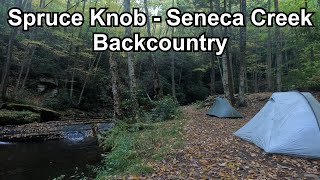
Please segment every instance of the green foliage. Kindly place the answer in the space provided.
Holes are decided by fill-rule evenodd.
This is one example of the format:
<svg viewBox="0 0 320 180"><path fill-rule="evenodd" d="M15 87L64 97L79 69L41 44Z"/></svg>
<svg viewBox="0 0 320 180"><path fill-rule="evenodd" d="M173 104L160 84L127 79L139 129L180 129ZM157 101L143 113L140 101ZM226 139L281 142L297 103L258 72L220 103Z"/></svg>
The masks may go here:
<svg viewBox="0 0 320 180"><path fill-rule="evenodd" d="M12 101L16 103L21 104L30 105L39 106L39 102L37 102L35 97L33 93L28 91L18 91L17 93L16 91L15 97L12 97Z"/></svg>
<svg viewBox="0 0 320 180"><path fill-rule="evenodd" d="M154 102L154 108L151 113L152 115L152 121L159 122L159 121L163 121L173 119L178 115L180 114L180 110L178 104L175 102L174 101L172 97L168 96L167 96L159 100Z"/></svg>
<svg viewBox="0 0 320 180"><path fill-rule="evenodd" d="M43 105L49 108L60 110L75 108L86 111L92 111L96 112L102 109L111 112L113 106L110 71L108 60L108 52L100 54L91 52L92 47L92 32L105 32L110 37L123 37L124 27L115 27L103 28L99 26L95 27L89 27L89 7L101 8L106 6L111 11L121 13L123 10L121 1L101 1L82 1L78 3L70 1L69 13L84 11L84 23L82 27L75 27L71 26L67 28L59 27L54 28L42 27L31 28L30 31L19 31L13 44L12 50L13 54L8 81L9 88L14 87L22 66L24 65L22 79L26 73L27 60L31 60L31 66L24 91L30 92L16 96L15 100L24 104ZM211 67L215 66L215 93L220 94L224 93L221 78L221 58L213 57L210 53L198 52L158 52L153 53L157 63L163 94L167 95L172 94L171 75L171 61L173 56L175 61L174 73L177 100L182 105L188 104L204 99L210 94L209 90L212 84ZM319 24L320 16L318 3L308 1L308 11L317 12L311 17L316 26L311 28L295 27L281 27L282 36L283 72L282 76L285 89L306 88L319 88L319 74L317 70L319 66L320 42ZM247 70L246 79L248 93L256 90L252 85L258 85L258 91L264 91L267 85L266 76L266 61L268 54L268 39L274 48L275 39L274 28L263 27L257 28L248 22L247 27ZM154 68L148 53L142 52L134 52L134 59L137 82L139 103L141 110L139 117L153 121L161 121L171 116L170 110L160 106L162 102L150 103L147 93L152 100L155 96L154 87ZM128 68L126 62L127 52L114 53L114 58L118 66L117 72L119 76L118 83L122 109L126 117L132 117L132 105L129 94ZM227 30L230 37L228 52L231 58L235 89L235 93L238 93L239 77L239 63L238 58L240 54L239 49L239 28L233 27ZM45 97L36 93L35 86L40 77L56 78L59 85L59 92L56 98ZM0 23L0 64L4 65L11 29L6 22L6 18L1 18ZM61 0L50 1L44 9L39 6L40 0L31 1L30 11L53 12L61 12L66 10L68 2ZM175 1L175 6L184 11L209 12L209 1ZM184 27L180 26L175 28L173 36L197 37L201 34L210 32L210 27ZM148 3L150 15L166 16L166 10L172 6L172 0L157 1L149 0ZM297 12L306 5L304 1L288 0L279 2L279 11L288 13ZM154 26L151 24L153 37L171 36L171 30L164 22ZM247 1L247 14L256 7L262 7L267 8L268 1ZM7 10L14 6L14 0L8 0L0 6L0 13L5 15ZM132 27L132 32L140 32L142 37L147 35L147 28ZM240 7L238 1L229 1L232 3L230 7L232 12L238 12ZM276 73L275 55L272 49L272 67L271 72ZM134 1L131 6L144 8L144 1ZM219 37L222 32L214 27L212 36ZM314 55L314 65L305 63L310 60L312 50ZM74 84L73 96L70 100L71 80ZM82 89L85 85L80 104L78 103ZM275 88L275 76L272 76L272 84ZM8 91L9 96L17 93ZM274 3L271 3L271 10L274 10ZM268 30L271 30L271 37L268 36ZM36 48L34 53L32 56L32 48ZM147 112L154 108L153 113Z"/></svg>
<svg viewBox="0 0 320 180"><path fill-rule="evenodd" d="M144 124L140 123L132 125L122 123L118 123L116 127L106 133L101 142L102 147L107 151L112 151L104 156L104 165L98 171L98 179L104 179L109 176L116 175L123 175L127 174L140 175L150 173L154 170L148 165L148 162L154 160L159 160L169 153L171 148L181 145L182 141L181 131L182 133L182 121L175 120L164 123L148 124Z"/></svg>
<svg viewBox="0 0 320 180"><path fill-rule="evenodd" d="M205 102L206 101L195 101L197 102L193 103L193 107L194 105L197 109L201 109L205 107L206 107Z"/></svg>
<svg viewBox="0 0 320 180"><path fill-rule="evenodd" d="M320 70L319 72L320 66L320 61L310 62L311 61L301 64L301 66L295 69L291 70L286 80L286 85L288 89L314 89L319 90L320 88Z"/></svg>
<svg viewBox="0 0 320 180"><path fill-rule="evenodd" d="M55 98L47 97L46 98L44 101L43 106L46 108L54 109L59 110L65 110L72 107L72 103L70 99L69 93L68 93L67 89L62 89Z"/></svg>
<svg viewBox="0 0 320 180"><path fill-rule="evenodd" d="M140 109L139 123L133 124L126 124L125 121L121 122L118 122L116 126L105 134L101 140L101 146L109 153L104 156L104 166L98 170L98 179L101 178L112 175L133 174L144 174L152 172L152 170L147 164L148 161L153 160L160 160L165 155L170 152L170 149L181 144L181 140L182 123L178 104L174 102L172 98L168 96L158 101L153 102L154 108L150 111ZM172 121L167 120L176 119Z"/></svg>
<svg viewBox="0 0 320 180"><path fill-rule="evenodd" d="M26 124L34 122L39 122L41 121L40 114L29 111L17 111L1 110L0 113L0 125L15 125Z"/></svg>

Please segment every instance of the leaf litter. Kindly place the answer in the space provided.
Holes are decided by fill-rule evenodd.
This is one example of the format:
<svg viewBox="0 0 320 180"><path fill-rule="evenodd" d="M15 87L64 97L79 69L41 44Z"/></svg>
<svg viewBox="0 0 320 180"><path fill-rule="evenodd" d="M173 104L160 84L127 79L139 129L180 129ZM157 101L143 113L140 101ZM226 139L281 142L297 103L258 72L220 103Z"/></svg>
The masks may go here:
<svg viewBox="0 0 320 180"><path fill-rule="evenodd" d="M271 95L270 93L260 93L247 96L248 101L247 107L238 109L245 118L243 119L221 119L205 115L208 107L200 109L190 106L184 107L184 111L188 120L185 124L184 129L185 144L182 148L173 150L172 154L162 161L150 163L154 170L153 174L143 178L160 179L313 179L320 176L320 160L265 153L262 149L253 144L234 136L233 133L249 121L263 106Z"/></svg>

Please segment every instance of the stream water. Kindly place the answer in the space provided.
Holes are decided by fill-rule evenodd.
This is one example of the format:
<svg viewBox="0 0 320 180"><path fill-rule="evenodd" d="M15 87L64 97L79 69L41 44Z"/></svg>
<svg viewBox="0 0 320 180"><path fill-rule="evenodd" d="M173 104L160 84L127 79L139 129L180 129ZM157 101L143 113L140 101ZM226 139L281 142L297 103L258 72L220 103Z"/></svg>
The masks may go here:
<svg viewBox="0 0 320 180"><path fill-rule="evenodd" d="M52 179L64 175L68 180L71 176L83 174L86 177L95 177L90 167L96 166L100 164L101 160L102 149L98 146L97 139L89 135L93 132L82 130L88 125L78 126L71 125L73 126L68 127L64 134L65 139L59 140L54 140L42 142L24 142L14 143L0 142L0 179L8 179L12 180L19 179ZM99 126L100 130L105 130L110 128L110 124L102 124ZM78 129L80 131L74 131ZM78 177L73 179L79 179Z"/></svg>
<svg viewBox="0 0 320 180"><path fill-rule="evenodd" d="M94 176L87 166L90 165L98 165L101 160L101 155L102 151L98 145L96 139L92 138L80 141L60 140L41 142L15 143L10 144L0 143L0 179L51 179L63 175L67 177L83 172L85 176Z"/></svg>

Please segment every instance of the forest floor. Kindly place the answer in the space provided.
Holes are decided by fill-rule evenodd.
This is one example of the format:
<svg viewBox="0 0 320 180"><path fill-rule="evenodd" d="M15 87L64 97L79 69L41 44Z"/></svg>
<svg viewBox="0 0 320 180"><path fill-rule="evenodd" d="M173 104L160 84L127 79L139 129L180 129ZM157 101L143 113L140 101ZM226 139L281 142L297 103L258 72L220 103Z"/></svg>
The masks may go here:
<svg viewBox="0 0 320 180"><path fill-rule="evenodd" d="M188 106L183 108L188 122L185 123L184 130L185 145L181 148L172 150L172 154L161 161L150 163L155 172L145 179L214 179L216 178L235 179L304 179L310 177L320 176L320 160L308 159L278 155L267 154L257 146L234 136L233 133L249 121L262 107L271 95L270 93L256 94L248 96L248 107L237 109L246 117L243 119L222 119L211 117L205 115L208 107L199 109L194 106Z"/></svg>

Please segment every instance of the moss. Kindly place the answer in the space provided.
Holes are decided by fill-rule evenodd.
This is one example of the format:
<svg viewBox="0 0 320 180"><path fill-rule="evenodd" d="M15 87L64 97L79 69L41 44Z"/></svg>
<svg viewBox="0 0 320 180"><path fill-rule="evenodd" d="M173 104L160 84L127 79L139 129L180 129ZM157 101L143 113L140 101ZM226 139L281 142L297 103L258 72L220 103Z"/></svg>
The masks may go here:
<svg viewBox="0 0 320 180"><path fill-rule="evenodd" d="M0 125L17 125L26 124L34 122L40 122L41 118L39 113L35 113L30 111L15 111L5 110L1 110L0 113Z"/></svg>

